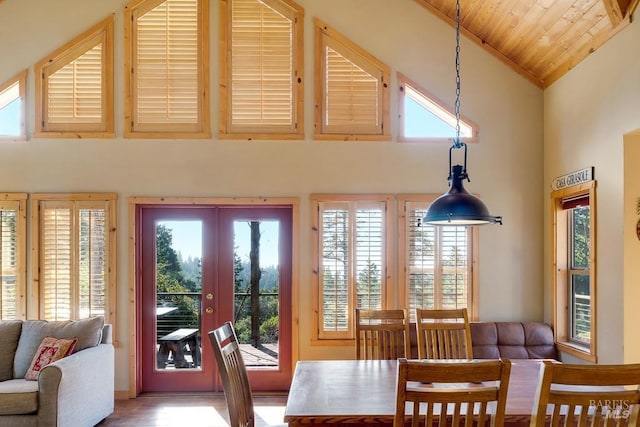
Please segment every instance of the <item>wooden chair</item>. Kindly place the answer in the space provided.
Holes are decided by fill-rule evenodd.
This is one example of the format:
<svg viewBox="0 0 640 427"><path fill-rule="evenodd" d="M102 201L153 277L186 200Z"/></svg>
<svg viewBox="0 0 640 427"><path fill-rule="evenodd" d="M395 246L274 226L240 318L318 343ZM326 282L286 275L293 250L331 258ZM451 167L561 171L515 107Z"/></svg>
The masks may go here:
<svg viewBox="0 0 640 427"><path fill-rule="evenodd" d="M532 411L530 427L541 427L546 425L581 426L611 425L622 426L639 426L640 392L640 364L614 365L588 365L566 364L544 360ZM567 419L567 414L572 414L573 419Z"/></svg>
<svg viewBox="0 0 640 427"><path fill-rule="evenodd" d="M416 309L416 325L418 352L418 357L422 359L473 359L470 327L466 308L463 309L435 310Z"/></svg>
<svg viewBox="0 0 640 427"><path fill-rule="evenodd" d="M240 350L234 328L229 321L218 328L208 333L215 355L229 412L230 422L231 427L253 427L255 422L252 393L250 387L246 370Z"/></svg>
<svg viewBox="0 0 640 427"><path fill-rule="evenodd" d="M443 360L418 360L408 361L402 357L398 362L396 410L394 420L394 427L403 427L407 424L413 427L448 426L502 426L504 422L511 363L508 359L473 361ZM413 405L409 415L406 414L407 401Z"/></svg>
<svg viewBox="0 0 640 427"><path fill-rule="evenodd" d="M402 357L410 357L410 335L409 324L405 310L368 310L356 309L356 359L361 360L392 360Z"/></svg>

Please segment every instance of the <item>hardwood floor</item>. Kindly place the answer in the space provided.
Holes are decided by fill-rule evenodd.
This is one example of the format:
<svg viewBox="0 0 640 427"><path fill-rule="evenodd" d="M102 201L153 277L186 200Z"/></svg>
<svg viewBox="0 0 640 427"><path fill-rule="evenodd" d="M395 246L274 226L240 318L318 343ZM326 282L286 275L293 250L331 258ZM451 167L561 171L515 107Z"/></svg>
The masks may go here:
<svg viewBox="0 0 640 427"><path fill-rule="evenodd" d="M229 427L228 413L223 393L154 393L140 395L137 399L121 400L115 400L115 412L97 426L101 427L209 427ZM254 411L256 415L256 427L264 427L274 425L284 424L283 419L286 398L286 394L255 394L254 399Z"/></svg>

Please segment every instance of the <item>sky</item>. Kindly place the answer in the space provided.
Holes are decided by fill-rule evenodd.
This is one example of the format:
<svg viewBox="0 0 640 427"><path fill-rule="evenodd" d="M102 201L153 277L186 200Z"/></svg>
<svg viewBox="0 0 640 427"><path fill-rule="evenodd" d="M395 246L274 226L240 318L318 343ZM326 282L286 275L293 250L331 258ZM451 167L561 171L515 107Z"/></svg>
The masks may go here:
<svg viewBox="0 0 640 427"><path fill-rule="evenodd" d="M172 230L173 242L172 248L181 253L184 260L190 256L194 258L201 258L202 246L202 224L198 221L161 221L161 223ZM278 265L278 221L261 221L261 236L260 263L262 267ZM248 221L235 221L234 228L235 243L238 247L239 254L243 261L249 259L250 243L250 229Z"/></svg>

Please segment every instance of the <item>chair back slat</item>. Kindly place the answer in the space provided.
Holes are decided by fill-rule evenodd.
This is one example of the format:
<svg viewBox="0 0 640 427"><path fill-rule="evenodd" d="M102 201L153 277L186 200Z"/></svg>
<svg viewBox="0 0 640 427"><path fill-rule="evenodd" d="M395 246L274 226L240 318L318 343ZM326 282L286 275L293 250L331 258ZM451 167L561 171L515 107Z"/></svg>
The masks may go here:
<svg viewBox="0 0 640 427"><path fill-rule="evenodd" d="M511 364L508 359L476 361L446 360L417 361L400 358L398 362L396 411L394 419L394 427L403 427L408 423L413 427L452 426L503 426ZM412 405L413 409L407 414L407 405Z"/></svg>
<svg viewBox="0 0 640 427"><path fill-rule="evenodd" d="M543 361L531 418L531 427L554 426L616 426L620 427L639 426L640 398L640 364L594 365L564 364L552 361Z"/></svg>
<svg viewBox="0 0 640 427"><path fill-rule="evenodd" d="M254 417L253 401L247 373L234 328L230 322L226 322L221 326L208 334L216 359L229 412L231 427L253 427L255 422Z"/></svg>
<svg viewBox="0 0 640 427"><path fill-rule="evenodd" d="M422 359L473 359L470 327L466 307L465 309L437 310L416 309L416 325L418 352L418 357Z"/></svg>
<svg viewBox="0 0 640 427"><path fill-rule="evenodd" d="M356 309L356 358L360 360L392 360L402 357L408 357L410 344L409 339L409 325L405 310L368 310Z"/></svg>

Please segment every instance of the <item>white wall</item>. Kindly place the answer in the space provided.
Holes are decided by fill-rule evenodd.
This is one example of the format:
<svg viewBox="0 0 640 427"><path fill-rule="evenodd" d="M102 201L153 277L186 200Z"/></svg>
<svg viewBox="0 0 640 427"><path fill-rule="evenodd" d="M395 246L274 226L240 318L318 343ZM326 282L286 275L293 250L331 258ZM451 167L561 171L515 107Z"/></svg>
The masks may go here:
<svg viewBox="0 0 640 427"><path fill-rule="evenodd" d="M623 323L623 302L625 298L623 277L623 135L640 127L640 46L637 42L640 38L640 26L634 23L620 33L544 92L544 172L545 230L549 230L549 201L550 185L554 177L589 166L595 166L596 189L597 233L597 354L599 363L618 363L623 361L623 330L630 327L637 330L637 323ZM545 317L550 318L549 304L550 270L549 233L545 233ZM625 309L631 308L627 303Z"/></svg>
<svg viewBox="0 0 640 427"><path fill-rule="evenodd" d="M311 242L309 195L315 192L368 193L440 193L445 192L449 143L419 144L395 143L396 123L392 121L393 142L313 142L313 19L315 15L392 67L393 88L399 70L443 100L453 104L455 91L454 64L455 35L453 28L429 14L413 0L299 0L305 11L305 141L278 142L129 140L122 138L123 76L116 73L117 137L113 140L32 139L24 143L0 143L0 192L114 191L118 193L118 314L120 347L117 352L116 390L127 390L128 321L127 199L132 196L233 196L299 197L300 201L299 272L300 358L352 358L353 349L311 345ZM462 76L461 112L480 126L480 142L469 147L469 191L479 194L493 213L504 216L504 226L486 226L480 229L480 320L543 320L542 236L543 104L542 91L463 37L461 58ZM123 70L123 0L109 2L14 0L0 2L0 82L10 77L110 14L116 13L116 70ZM218 133L217 53L218 3L211 2L211 65L213 134ZM33 100L33 71L31 67L28 84L29 100ZM391 92L393 118L397 113L395 88ZM29 131L33 130L33 106L29 106Z"/></svg>

